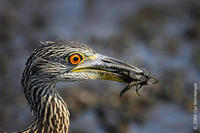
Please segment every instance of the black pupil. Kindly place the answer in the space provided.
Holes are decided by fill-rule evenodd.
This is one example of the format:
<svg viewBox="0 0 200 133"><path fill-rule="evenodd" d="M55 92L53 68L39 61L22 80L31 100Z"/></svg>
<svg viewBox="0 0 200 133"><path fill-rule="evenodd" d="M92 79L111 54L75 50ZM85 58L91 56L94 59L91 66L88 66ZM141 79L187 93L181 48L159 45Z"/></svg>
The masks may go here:
<svg viewBox="0 0 200 133"><path fill-rule="evenodd" d="M73 59L74 61L78 61L80 59L78 57L74 57Z"/></svg>

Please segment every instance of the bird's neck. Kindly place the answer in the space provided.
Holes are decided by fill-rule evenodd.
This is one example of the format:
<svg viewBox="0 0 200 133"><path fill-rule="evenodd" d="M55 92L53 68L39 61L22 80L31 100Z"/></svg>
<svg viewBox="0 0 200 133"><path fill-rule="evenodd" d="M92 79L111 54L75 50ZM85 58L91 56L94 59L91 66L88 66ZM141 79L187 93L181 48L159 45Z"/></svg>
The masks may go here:
<svg viewBox="0 0 200 133"><path fill-rule="evenodd" d="M69 112L67 106L63 100L55 89L55 84L37 80L27 80L26 82L22 84L22 87L29 104L33 113L36 117L36 121L25 131L23 132L39 132L37 133L44 132L51 132L68 133L69 119Z"/></svg>

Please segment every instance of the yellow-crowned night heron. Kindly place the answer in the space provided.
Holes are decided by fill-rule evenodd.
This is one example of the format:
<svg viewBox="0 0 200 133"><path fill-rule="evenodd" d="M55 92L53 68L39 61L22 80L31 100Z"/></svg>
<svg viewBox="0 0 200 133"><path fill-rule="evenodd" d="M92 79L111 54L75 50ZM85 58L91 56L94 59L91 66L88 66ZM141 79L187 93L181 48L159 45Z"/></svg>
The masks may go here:
<svg viewBox="0 0 200 133"><path fill-rule="evenodd" d="M119 60L99 54L87 46L83 44L75 42L69 41L57 41L55 42L43 42L42 41L43 45L34 51L30 57L28 58L21 82L23 91L34 115L36 117L34 122L26 129L19 132L26 133L68 133L69 121L69 115L68 107L55 88L55 84L59 81L75 81L91 79L97 79L110 80L128 83L134 82L141 86L146 85L149 78L150 78L148 73L142 69L127 64Z"/></svg>

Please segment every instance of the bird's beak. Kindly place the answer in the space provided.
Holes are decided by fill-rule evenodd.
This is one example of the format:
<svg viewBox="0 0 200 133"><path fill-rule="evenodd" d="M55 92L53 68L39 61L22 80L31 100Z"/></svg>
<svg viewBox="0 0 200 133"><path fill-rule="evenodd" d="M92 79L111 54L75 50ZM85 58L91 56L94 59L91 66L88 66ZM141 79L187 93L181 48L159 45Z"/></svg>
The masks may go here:
<svg viewBox="0 0 200 133"><path fill-rule="evenodd" d="M130 83L134 81L141 81L146 80L146 82L149 78L150 77L148 71L139 68L128 64L122 61L109 57L99 54L95 54L94 56L88 57L87 58L84 62L80 64L76 67L71 70L71 72L82 73L86 74L89 80L90 79L99 79L116 81L121 82Z"/></svg>

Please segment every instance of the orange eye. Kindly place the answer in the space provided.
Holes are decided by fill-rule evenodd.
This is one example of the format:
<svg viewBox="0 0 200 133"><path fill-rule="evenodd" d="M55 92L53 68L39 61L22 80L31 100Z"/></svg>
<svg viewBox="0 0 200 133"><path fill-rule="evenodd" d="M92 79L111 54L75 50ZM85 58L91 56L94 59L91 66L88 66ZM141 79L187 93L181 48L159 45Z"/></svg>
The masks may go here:
<svg viewBox="0 0 200 133"><path fill-rule="evenodd" d="M69 58L69 62L74 65L78 64L78 62L79 64L82 59L82 56L80 54L76 53L74 54L72 54Z"/></svg>

